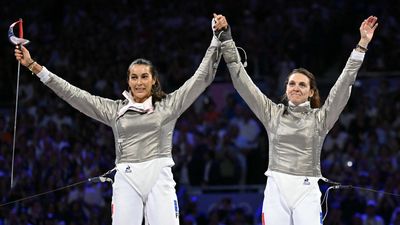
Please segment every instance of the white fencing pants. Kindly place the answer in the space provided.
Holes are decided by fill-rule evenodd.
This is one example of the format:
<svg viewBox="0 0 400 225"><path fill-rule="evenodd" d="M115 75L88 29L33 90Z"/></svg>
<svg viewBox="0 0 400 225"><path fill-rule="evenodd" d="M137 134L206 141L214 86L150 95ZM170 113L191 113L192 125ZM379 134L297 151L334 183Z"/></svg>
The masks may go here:
<svg viewBox="0 0 400 225"><path fill-rule="evenodd" d="M131 180L135 178L135 174L125 174L125 170L117 170L114 180L112 202L112 225L141 225L144 216L146 224L157 225L179 225L179 209L171 167L163 167L160 171L159 175L150 189L148 193L140 193L144 191L135 186L139 185ZM149 174L141 174L142 178Z"/></svg>
<svg viewBox="0 0 400 225"><path fill-rule="evenodd" d="M319 178L313 177L295 176L271 171L267 171L268 179L264 194L262 219L263 225L322 225L322 212L320 203L321 193L319 189L318 182Z"/></svg>

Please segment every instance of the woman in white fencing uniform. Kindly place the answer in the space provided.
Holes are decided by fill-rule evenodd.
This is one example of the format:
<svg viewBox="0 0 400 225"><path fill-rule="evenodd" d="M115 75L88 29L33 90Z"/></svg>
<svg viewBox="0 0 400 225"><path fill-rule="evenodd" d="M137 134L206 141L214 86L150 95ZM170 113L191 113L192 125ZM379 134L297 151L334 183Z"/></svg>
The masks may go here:
<svg viewBox="0 0 400 225"><path fill-rule="evenodd" d="M130 90L122 92L125 99L119 100L113 100L93 95L76 87L49 71L31 58L29 51L24 47L16 47L15 52L16 59L39 77L41 81L72 106L88 116L97 120L111 127L113 132L115 141L116 165L117 170L113 186L112 207L112 219L114 225L141 225L144 216L146 224L157 225L167 225L179 224L179 208L171 168L174 164L171 153L173 130L178 118L213 81L220 58L217 49L220 44L219 40L214 36L200 65L192 77L185 82L180 88L170 94L166 94L162 91L156 70L150 61L142 59L138 59L132 62L128 69L127 80Z"/></svg>
<svg viewBox="0 0 400 225"><path fill-rule="evenodd" d="M351 88L356 78L357 73L362 64L367 47L373 36L377 25L377 17L371 16L363 21L360 27L360 40L351 54L341 74L331 90L324 104L321 107L316 81L312 73L302 68L293 70L287 77L285 98L288 104L276 104L263 94L251 80L240 61L240 57L230 33L230 29L224 16L218 15L221 17L216 29L224 29L222 33L217 33L219 38L222 42L221 46L224 59L228 67L235 88L246 102L267 130L269 141L269 164L268 169L265 173L268 179L264 194L262 221L264 225L313 225L322 224L322 216L320 202L321 193L317 182L322 176L320 166L320 154L325 137L335 123L350 97Z"/></svg>

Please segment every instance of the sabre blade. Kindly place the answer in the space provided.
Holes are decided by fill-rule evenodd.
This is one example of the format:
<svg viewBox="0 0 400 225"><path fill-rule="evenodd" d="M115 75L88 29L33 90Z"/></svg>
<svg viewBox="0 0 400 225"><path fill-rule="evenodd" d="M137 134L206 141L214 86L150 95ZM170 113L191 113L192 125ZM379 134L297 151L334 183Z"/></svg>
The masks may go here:
<svg viewBox="0 0 400 225"><path fill-rule="evenodd" d="M14 131L13 138L12 155L11 176L11 182L10 186L12 190L14 183L14 170L15 152L16 144L17 126L18 104L19 94L20 72L21 63L22 62L18 61L17 80L16 89L16 93L14 121ZM23 38L23 20L19 18L19 21L15 22L14 23L10 25L8 32L8 37L10 41L11 42L15 45L19 45L21 49L21 45L25 45L29 43L29 40ZM13 30L14 26L18 23L19 25L19 37L15 37Z"/></svg>

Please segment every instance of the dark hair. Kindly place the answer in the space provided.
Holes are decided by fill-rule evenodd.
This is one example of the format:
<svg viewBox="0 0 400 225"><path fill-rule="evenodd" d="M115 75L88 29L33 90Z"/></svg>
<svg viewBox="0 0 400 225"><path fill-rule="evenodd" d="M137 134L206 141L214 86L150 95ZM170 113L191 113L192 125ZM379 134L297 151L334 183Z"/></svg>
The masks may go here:
<svg viewBox="0 0 400 225"><path fill-rule="evenodd" d="M285 86L288 84L289 78L292 74L296 73L300 73L308 77L310 85L310 90L313 90L314 92L313 96L311 97L309 97L311 108L320 108L321 106L319 91L317 87L317 85L315 77L311 72L304 68L298 68L293 70L289 73L285 82ZM286 102L288 101L286 93L285 93L282 99L285 103Z"/></svg>
<svg viewBox="0 0 400 225"><path fill-rule="evenodd" d="M162 89L158 74L158 72L154 65L153 66L152 62L146 59L140 58L136 59L129 65L127 72L127 81L129 81L130 69L135 65L145 65L149 66L151 75L155 81L155 84L153 84L151 89L152 101L153 104L158 101L160 101L164 98L166 97L166 93L163 92Z"/></svg>

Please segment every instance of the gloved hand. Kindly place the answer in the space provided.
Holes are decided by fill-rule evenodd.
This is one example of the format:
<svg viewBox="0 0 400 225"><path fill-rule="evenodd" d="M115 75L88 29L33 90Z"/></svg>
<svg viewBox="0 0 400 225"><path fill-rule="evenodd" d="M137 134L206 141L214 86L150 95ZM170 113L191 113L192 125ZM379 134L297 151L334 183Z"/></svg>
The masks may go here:
<svg viewBox="0 0 400 225"><path fill-rule="evenodd" d="M232 40L232 38L230 26L228 26L227 29L223 30L215 31L214 33L221 42L226 42L224 41Z"/></svg>
<svg viewBox="0 0 400 225"><path fill-rule="evenodd" d="M212 28L215 36L222 42L227 41L232 39L231 31L230 27L227 22L225 16L221 15L218 15L214 13L214 17L212 20Z"/></svg>

